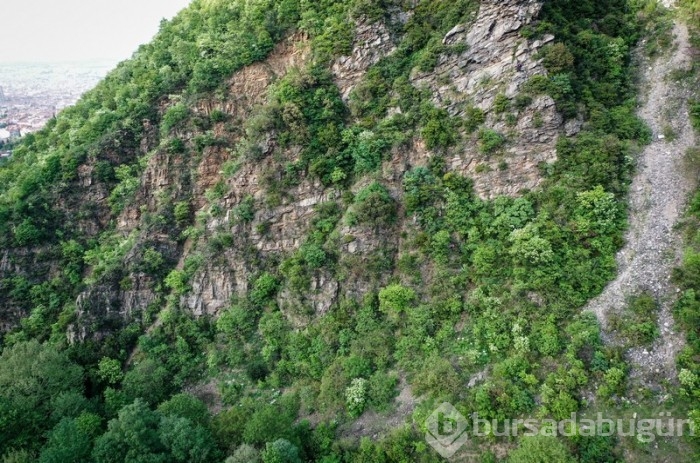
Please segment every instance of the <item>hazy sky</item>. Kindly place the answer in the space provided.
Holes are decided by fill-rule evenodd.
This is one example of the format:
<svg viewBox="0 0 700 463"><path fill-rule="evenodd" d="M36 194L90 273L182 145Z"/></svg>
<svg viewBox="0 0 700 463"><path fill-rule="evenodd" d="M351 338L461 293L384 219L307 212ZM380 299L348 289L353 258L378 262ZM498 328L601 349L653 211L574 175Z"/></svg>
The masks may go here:
<svg viewBox="0 0 700 463"><path fill-rule="evenodd" d="M100 59L119 61L130 57L140 44L148 42L157 31L162 18L169 18L189 4L191 0L0 0L0 62L78 61Z"/></svg>

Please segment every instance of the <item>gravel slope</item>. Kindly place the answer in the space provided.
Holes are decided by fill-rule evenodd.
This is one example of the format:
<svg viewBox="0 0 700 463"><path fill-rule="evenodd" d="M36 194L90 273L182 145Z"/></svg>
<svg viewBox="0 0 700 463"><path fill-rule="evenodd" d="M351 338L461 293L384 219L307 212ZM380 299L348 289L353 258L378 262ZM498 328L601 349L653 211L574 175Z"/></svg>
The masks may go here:
<svg viewBox="0 0 700 463"><path fill-rule="evenodd" d="M671 310L677 290L670 282L671 269L679 262L683 244L674 227L683 213L689 195L696 183L688 173L683 158L688 148L694 145L694 134L690 125L687 104L689 90L667 78L673 70L690 68L690 58L687 27L676 20L673 33L677 39L673 49L655 61L644 63L642 79L643 103L638 113L653 130L653 140L639 156L637 170L631 186L629 201L629 229L626 236L626 244L617 257L619 274L606 288L602 294L588 303L584 310L594 311L605 329L609 313L623 309L628 297L646 291L652 293L661 304L658 322L661 330L661 336L651 349L634 349L629 353L634 369L634 375L658 384L656 380L663 378L675 378L675 356L683 344L683 337L674 331ZM664 127L672 127L676 139L663 139ZM615 343L614 333L606 333L606 340Z"/></svg>

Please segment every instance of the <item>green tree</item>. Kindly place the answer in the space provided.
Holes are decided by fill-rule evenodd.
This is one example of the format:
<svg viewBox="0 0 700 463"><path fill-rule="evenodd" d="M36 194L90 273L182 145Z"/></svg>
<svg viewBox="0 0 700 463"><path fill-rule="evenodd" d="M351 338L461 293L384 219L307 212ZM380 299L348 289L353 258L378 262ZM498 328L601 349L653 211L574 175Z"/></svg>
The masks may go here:
<svg viewBox="0 0 700 463"><path fill-rule="evenodd" d="M90 462L92 446L92 437L87 431L82 429L75 419L64 418L58 424L48 435L48 440L41 452L39 459L39 463L86 463Z"/></svg>
<svg viewBox="0 0 700 463"><path fill-rule="evenodd" d="M138 399L118 412L118 418L109 421L107 432L98 438L94 445L93 457L97 463L163 463L167 462L166 448L161 441L158 433L160 421L160 416L151 410L144 400Z"/></svg>
<svg viewBox="0 0 700 463"><path fill-rule="evenodd" d="M166 416L171 415L187 419L196 424L206 427L208 427L211 421L211 416L205 404L199 399L187 393L181 393L175 395L166 401L159 405L157 410L161 415Z"/></svg>
<svg viewBox="0 0 700 463"><path fill-rule="evenodd" d="M243 444L234 451L233 455L226 459L225 463L260 463L260 452L252 446L245 444Z"/></svg>
<svg viewBox="0 0 700 463"><path fill-rule="evenodd" d="M167 450L169 454L167 461L178 463L205 463L217 460L218 454L212 435L207 429L200 425L192 423L189 419L171 415L161 418L158 431L160 440Z"/></svg>
<svg viewBox="0 0 700 463"><path fill-rule="evenodd" d="M116 384L122 379L123 375L122 371L121 364L118 360L109 358L104 356L100 361L98 365L98 374L101 379L109 384Z"/></svg>
<svg viewBox="0 0 700 463"><path fill-rule="evenodd" d="M267 443L265 449L262 454L263 463L301 463L301 461L298 448L288 441L284 439L278 439L271 443Z"/></svg>
<svg viewBox="0 0 700 463"><path fill-rule="evenodd" d="M404 312L415 302L417 297L415 292L413 289L405 287L399 284L392 284L380 290L379 294L380 310L386 312L384 313L397 315Z"/></svg>
<svg viewBox="0 0 700 463"><path fill-rule="evenodd" d="M81 367L73 363L64 352L60 352L53 346L32 341L18 343L13 346L5 348L0 356L0 455L11 446L20 447L36 441L36 436L41 435L56 423L46 419L51 416L51 403L62 394L68 392L81 393L83 385L83 371Z"/></svg>

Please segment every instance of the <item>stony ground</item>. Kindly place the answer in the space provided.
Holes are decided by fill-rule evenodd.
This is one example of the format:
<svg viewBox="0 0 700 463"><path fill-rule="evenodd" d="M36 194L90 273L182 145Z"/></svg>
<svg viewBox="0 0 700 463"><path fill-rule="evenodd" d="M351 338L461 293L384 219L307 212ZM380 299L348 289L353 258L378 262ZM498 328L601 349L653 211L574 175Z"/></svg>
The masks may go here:
<svg viewBox="0 0 700 463"><path fill-rule="evenodd" d="M626 244L617 257L619 273L616 279L610 283L601 295L590 302L585 308L596 313L605 329L609 314L623 309L629 297L644 292L652 293L660 303L659 319L660 337L650 348L633 349L629 354L633 367L633 375L656 384L663 378L675 379L675 356L683 344L683 337L674 330L671 310L678 290L670 282L672 268L678 264L682 249L682 241L674 226L682 216L689 195L696 183L688 172L684 158L686 151L694 145L694 135L689 122L687 102L689 89L668 78L673 70L690 68L691 59L687 27L677 20L674 26L675 43L672 49L653 61L643 62L642 89L643 101L639 113L653 131L653 141L639 155L637 169L630 191L629 229L626 238ZM607 342L616 342L614 333L605 332Z"/></svg>

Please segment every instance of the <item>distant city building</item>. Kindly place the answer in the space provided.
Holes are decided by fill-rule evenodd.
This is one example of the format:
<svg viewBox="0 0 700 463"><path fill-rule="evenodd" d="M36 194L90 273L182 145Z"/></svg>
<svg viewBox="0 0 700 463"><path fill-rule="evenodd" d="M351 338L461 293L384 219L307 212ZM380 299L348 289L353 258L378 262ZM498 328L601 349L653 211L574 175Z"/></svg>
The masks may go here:
<svg viewBox="0 0 700 463"><path fill-rule="evenodd" d="M24 64L0 65L0 122L0 126L4 131L0 133L0 140L10 140L40 130L52 118L56 116L56 112L75 103L83 93L96 85L111 68L113 64L101 63L57 63L55 64Z"/></svg>

